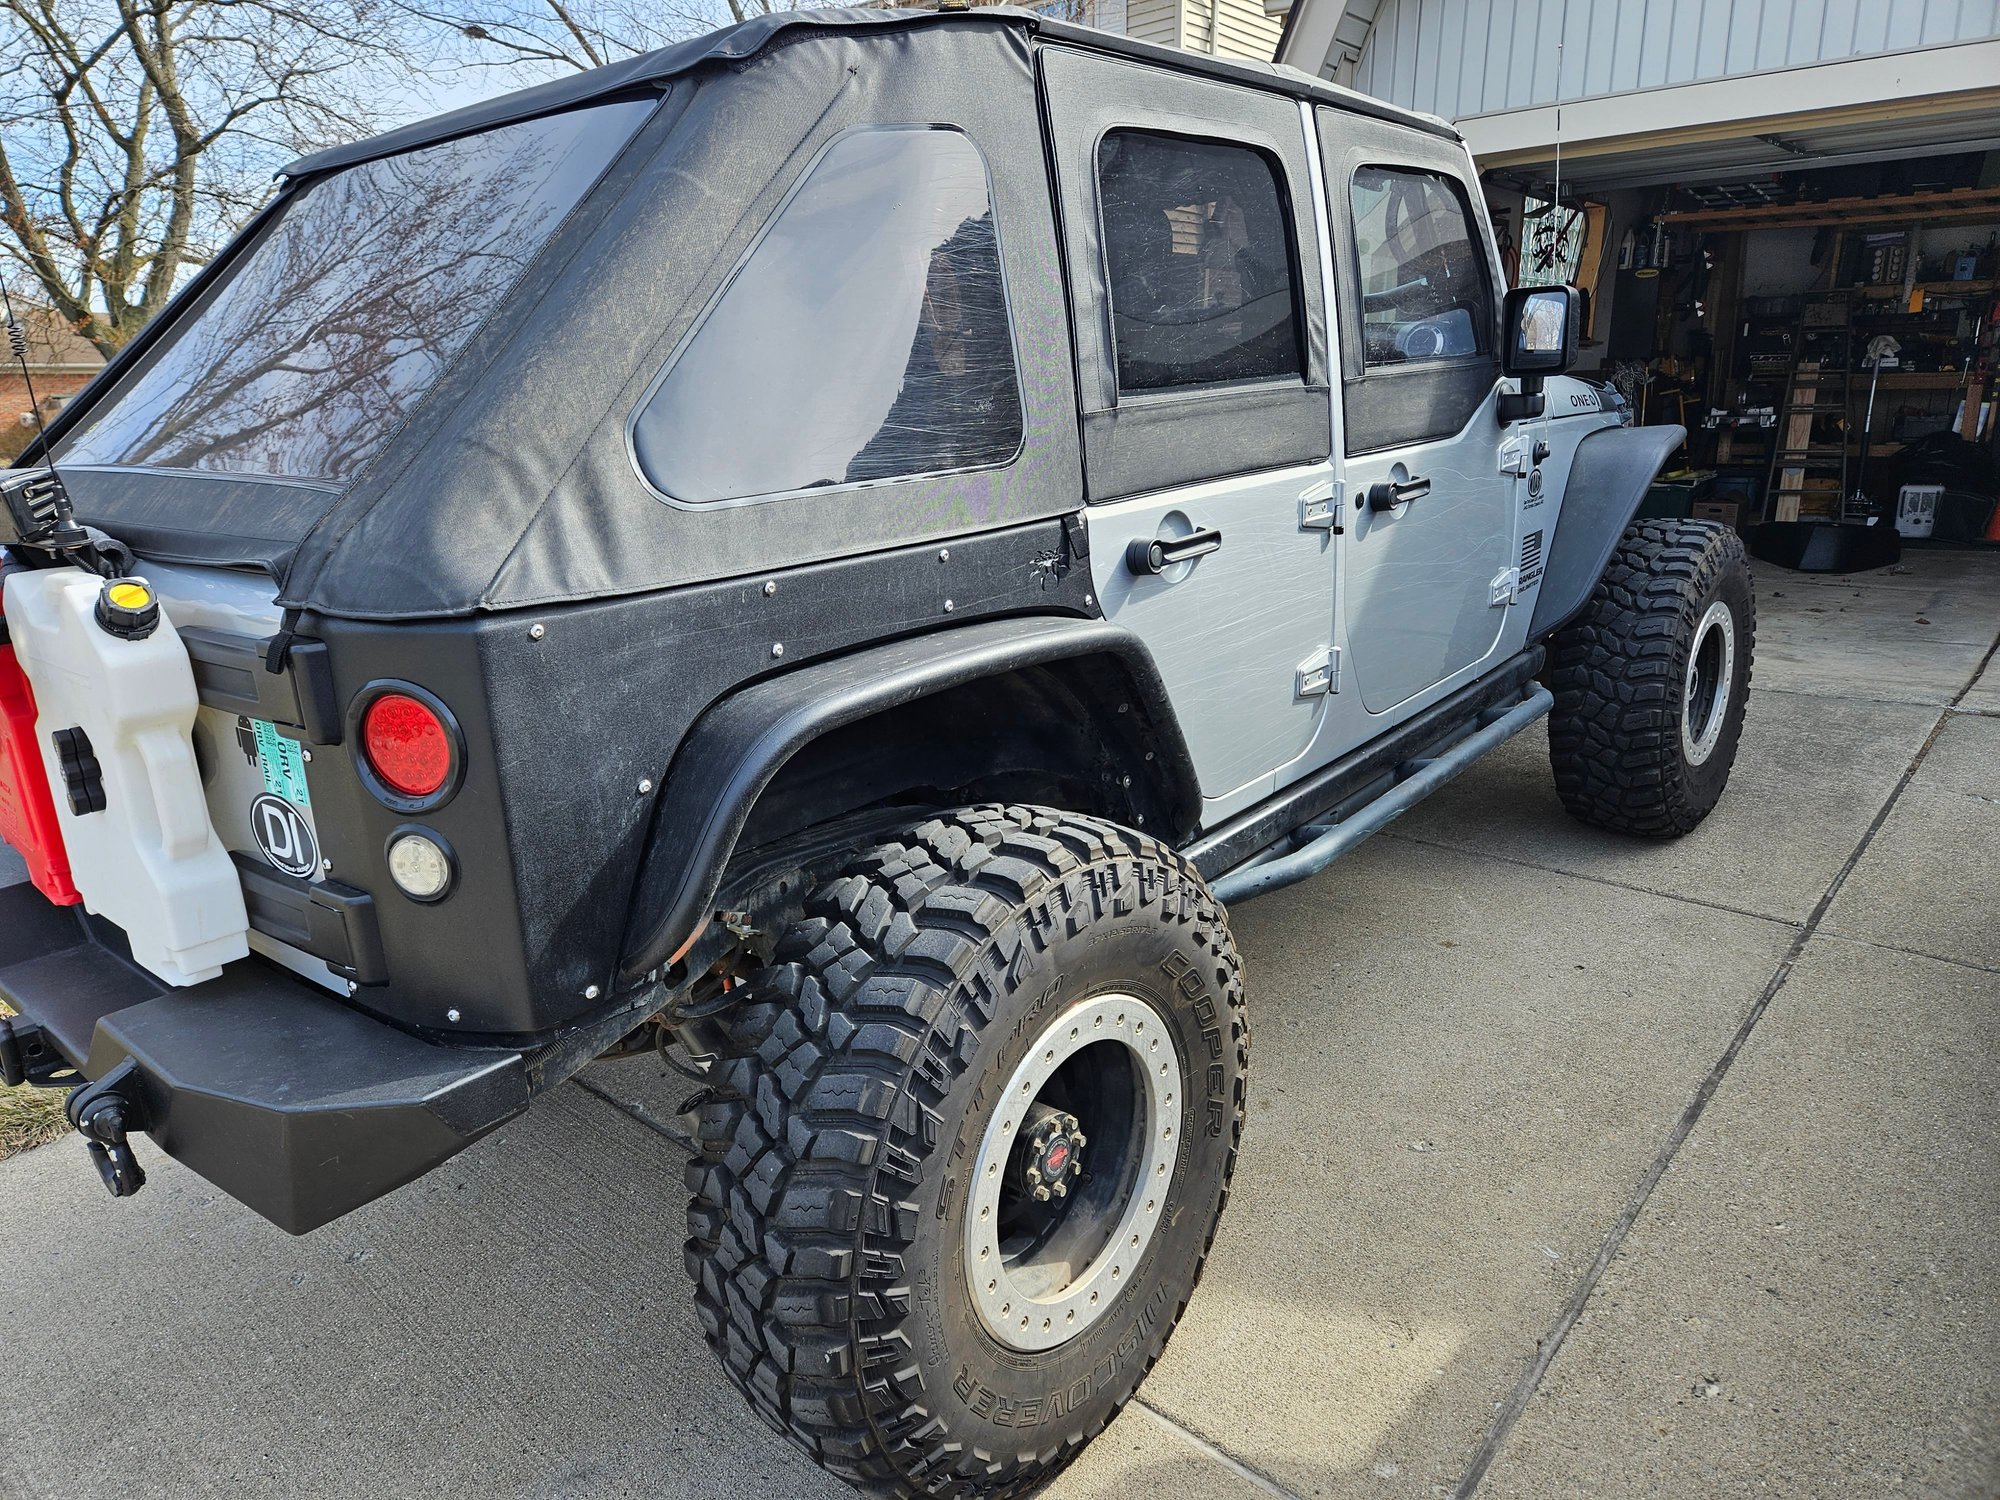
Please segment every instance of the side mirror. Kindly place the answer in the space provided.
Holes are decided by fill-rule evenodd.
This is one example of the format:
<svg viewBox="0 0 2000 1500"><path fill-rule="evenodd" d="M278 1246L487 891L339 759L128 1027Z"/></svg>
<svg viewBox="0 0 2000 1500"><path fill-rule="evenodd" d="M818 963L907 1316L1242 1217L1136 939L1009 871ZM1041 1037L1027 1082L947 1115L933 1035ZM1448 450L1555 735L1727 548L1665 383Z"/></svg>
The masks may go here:
<svg viewBox="0 0 2000 1500"><path fill-rule="evenodd" d="M1502 373L1521 378L1521 395L1501 398L1501 421L1513 421L1539 415L1543 409L1542 382L1544 376L1563 373L1573 365L1581 338L1582 295L1575 287L1565 286L1516 288L1508 292L1505 301L1506 342Z"/></svg>
<svg viewBox="0 0 2000 1500"><path fill-rule="evenodd" d="M1581 293L1575 288L1567 286L1516 288L1508 293L1505 301L1507 340L1504 373L1516 376L1543 376L1562 373L1573 365L1581 338Z"/></svg>

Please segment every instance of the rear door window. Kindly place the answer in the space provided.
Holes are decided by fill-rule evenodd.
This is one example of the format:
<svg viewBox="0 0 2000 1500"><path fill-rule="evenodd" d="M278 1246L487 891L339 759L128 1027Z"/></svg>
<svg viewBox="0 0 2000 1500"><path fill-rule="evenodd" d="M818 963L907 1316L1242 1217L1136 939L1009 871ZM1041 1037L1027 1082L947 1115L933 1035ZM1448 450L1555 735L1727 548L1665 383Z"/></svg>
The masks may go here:
<svg viewBox="0 0 2000 1500"><path fill-rule="evenodd" d="M115 394L89 415L58 456L72 464L134 465L348 483L411 412L654 107L643 101L604 105L517 123L351 167L303 188L207 298Z"/></svg>
<svg viewBox="0 0 2000 1500"><path fill-rule="evenodd" d="M1353 176L1351 199L1363 305L1364 365L1375 367L1475 356L1489 352L1493 308L1483 255L1464 201L1441 175L1413 170L1363 166Z"/></svg>
<svg viewBox="0 0 2000 1500"><path fill-rule="evenodd" d="M857 131L835 139L780 209L644 401L630 426L634 457L648 482L668 499L689 504L716 503L1007 464L1023 438L1022 406L986 163L975 144L958 130L900 127Z"/></svg>
<svg viewBox="0 0 2000 1500"><path fill-rule="evenodd" d="M1262 151L1247 146L1133 130L1107 132L1096 155L1118 387L1123 392L1141 392L1257 380L1304 378L1292 241L1278 168Z"/></svg>

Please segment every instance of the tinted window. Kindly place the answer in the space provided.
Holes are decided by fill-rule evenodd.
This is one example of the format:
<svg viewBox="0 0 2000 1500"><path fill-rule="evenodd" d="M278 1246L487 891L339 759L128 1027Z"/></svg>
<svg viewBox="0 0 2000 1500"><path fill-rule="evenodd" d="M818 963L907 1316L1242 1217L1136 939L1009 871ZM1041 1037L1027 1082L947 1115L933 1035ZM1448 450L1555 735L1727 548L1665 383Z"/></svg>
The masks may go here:
<svg viewBox="0 0 2000 1500"><path fill-rule="evenodd" d="M1291 238L1276 166L1252 148L1129 131L1107 133L1097 152L1101 208L1119 387L1131 391L1303 376L1294 291Z"/></svg>
<svg viewBox="0 0 2000 1500"><path fill-rule="evenodd" d="M342 482L351 479L395 429L485 319L651 108L646 102L603 106L517 124L349 168L300 192L215 292L111 403L90 417L61 455L73 463L138 464Z"/></svg>
<svg viewBox="0 0 2000 1500"><path fill-rule="evenodd" d="M640 467L657 489L684 502L710 502L1006 463L1021 447L1022 412L985 162L968 137L949 130L890 129L854 133L835 140L777 214L633 422L633 445Z"/></svg>
<svg viewBox="0 0 2000 1500"><path fill-rule="evenodd" d="M1367 167L1356 172L1351 192L1362 291L1366 365L1375 366L1487 353L1490 346L1491 308L1484 258L1462 198L1441 175Z"/></svg>

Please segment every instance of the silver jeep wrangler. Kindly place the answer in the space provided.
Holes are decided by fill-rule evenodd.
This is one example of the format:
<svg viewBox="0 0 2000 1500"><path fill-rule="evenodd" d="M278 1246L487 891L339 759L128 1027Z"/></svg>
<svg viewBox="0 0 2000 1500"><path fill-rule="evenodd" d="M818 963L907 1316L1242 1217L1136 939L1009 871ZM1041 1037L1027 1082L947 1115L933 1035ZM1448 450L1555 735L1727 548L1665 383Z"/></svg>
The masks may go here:
<svg viewBox="0 0 2000 1500"><path fill-rule="evenodd" d="M830 10L776 16L296 162L275 200L5 476L0 828L33 872L0 901L0 1076L58 1087L114 1194L140 1188L137 1134L287 1230L303 1234L429 1171L598 1057L657 1051L689 1075L701 1151L689 1168L686 1261L700 1318L727 1374L766 1418L831 1470L882 1495L1017 1495L1064 1465L1130 1400L1196 1288L1242 1136L1250 1034L1229 906L1313 873L1542 716L1564 805L1614 835L1678 836L1716 804L1737 748L1752 661L1753 595L1737 537L1715 525L1632 520L1680 428L1633 427L1617 399L1569 376L1579 312L1570 288L1506 289L1471 159L1452 128L1283 69L1180 54L1012 9L954 14Z"/></svg>

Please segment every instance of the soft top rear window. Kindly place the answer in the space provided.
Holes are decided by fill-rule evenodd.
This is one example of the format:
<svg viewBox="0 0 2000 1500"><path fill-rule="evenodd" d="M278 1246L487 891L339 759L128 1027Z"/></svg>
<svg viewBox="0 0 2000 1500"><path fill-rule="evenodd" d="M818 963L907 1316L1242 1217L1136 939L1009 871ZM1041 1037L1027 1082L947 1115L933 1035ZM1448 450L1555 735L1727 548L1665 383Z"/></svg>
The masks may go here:
<svg viewBox="0 0 2000 1500"><path fill-rule="evenodd" d="M633 100L518 123L348 168L300 191L224 279L108 401L91 413L58 455L70 464L136 465L343 483L351 481L427 392L636 130L652 103Z"/></svg>

